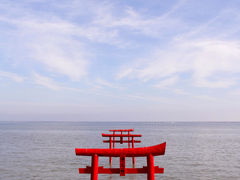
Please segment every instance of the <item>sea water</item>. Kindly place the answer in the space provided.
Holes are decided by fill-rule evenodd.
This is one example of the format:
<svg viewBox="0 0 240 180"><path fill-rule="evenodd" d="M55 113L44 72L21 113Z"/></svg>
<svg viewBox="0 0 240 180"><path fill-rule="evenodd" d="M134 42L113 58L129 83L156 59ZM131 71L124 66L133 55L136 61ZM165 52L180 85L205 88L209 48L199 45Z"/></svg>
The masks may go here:
<svg viewBox="0 0 240 180"><path fill-rule="evenodd" d="M104 131L106 134L109 129L134 128L135 133L144 135L140 138L142 142L135 147L149 146L167 142L166 151L165 156L155 156L155 165L165 168L164 174L156 174L154 179L169 180L240 180L240 123L221 122L120 122L0 122L0 180L79 180L90 179L89 174L78 174L78 168L83 168L90 165L91 161L91 157L81 157L75 155L75 148L108 148L108 144L103 144L101 135ZM145 174L120 176L118 175L101 175L99 175L99 180L118 180L123 179L136 180L147 179ZM136 167L146 166L146 158L136 158ZM99 157L99 166L109 167L108 162L108 158ZM113 167L119 167L119 158L113 158ZM131 158L126 158L126 167L132 167ZM123 145L117 145L117 147L127 147L127 144Z"/></svg>

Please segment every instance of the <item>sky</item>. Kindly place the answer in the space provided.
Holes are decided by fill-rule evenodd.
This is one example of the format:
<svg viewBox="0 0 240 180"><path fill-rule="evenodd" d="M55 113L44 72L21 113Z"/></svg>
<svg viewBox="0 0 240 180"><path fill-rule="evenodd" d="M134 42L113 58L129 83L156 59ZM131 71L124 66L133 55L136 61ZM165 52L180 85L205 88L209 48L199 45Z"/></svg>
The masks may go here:
<svg viewBox="0 0 240 180"><path fill-rule="evenodd" d="M73 0L0 0L0 121L164 121L240 121L240 1L236 0L223 1L215 0L148 0L91 1Z"/></svg>

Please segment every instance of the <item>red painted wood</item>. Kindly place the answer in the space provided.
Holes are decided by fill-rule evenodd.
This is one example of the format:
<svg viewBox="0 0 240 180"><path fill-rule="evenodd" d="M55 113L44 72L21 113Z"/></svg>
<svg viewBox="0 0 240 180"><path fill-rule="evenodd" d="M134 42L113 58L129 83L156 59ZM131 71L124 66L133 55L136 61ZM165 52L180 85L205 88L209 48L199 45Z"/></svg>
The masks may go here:
<svg viewBox="0 0 240 180"><path fill-rule="evenodd" d="M120 176L125 176L126 172L125 171L125 156L120 156Z"/></svg>
<svg viewBox="0 0 240 180"><path fill-rule="evenodd" d="M154 162L154 158L152 154L149 154L147 157L147 163L148 173L147 178L148 176L147 180L155 180L155 173Z"/></svg>
<svg viewBox="0 0 240 180"><path fill-rule="evenodd" d="M98 180L98 156L99 155L96 154L92 155L92 169L91 176L91 180Z"/></svg>
<svg viewBox="0 0 240 180"><path fill-rule="evenodd" d="M113 145L113 149L115 147L115 143L121 143L119 144L127 143L129 144L129 148L130 146L131 141L133 144L135 141L133 142L130 140L130 137L140 137L143 135L139 134L130 134L130 131L132 131L135 129L120 129L116 130L108 130L113 132L113 134L106 134L102 133L102 136L105 137L109 137L109 141L105 140L102 142L106 143L110 143L110 137L113 137L113 142L112 140ZM115 141L115 137L119 137L120 139ZM128 140L127 141L122 138L127 137L128 137ZM137 142L135 143L139 143L142 141L136 141ZM116 132L120 132L120 134L116 134ZM123 132L127 132L127 134L123 134Z"/></svg>
<svg viewBox="0 0 240 180"><path fill-rule="evenodd" d="M115 148L115 136L113 136L113 148ZM115 132L113 132L113 135L115 135Z"/></svg>
<svg viewBox="0 0 240 180"><path fill-rule="evenodd" d="M119 138L124 137L128 137L129 135L127 134L108 134L102 133L102 137L121 137ZM142 135L140 134L131 134L130 133L130 137L142 137Z"/></svg>
<svg viewBox="0 0 240 180"><path fill-rule="evenodd" d="M110 139L102 141L105 143L109 143L109 149L82 149L76 148L75 151L76 155L85 156L92 156L92 167L87 166L86 168L79 168L79 174L91 174L91 180L98 180L98 174L120 174L120 176L124 176L127 174L140 174L147 173L147 180L155 180L155 173L164 173L164 168L159 168L158 166L154 166L154 156L164 155L166 147L166 142L154 146L137 148L134 147L134 143L138 143L142 142L138 140L134 140L134 137L141 137L141 134L130 134L130 131L135 131L132 129L118 129L114 130L108 130L114 134L102 134L103 137L107 137ZM132 157L133 167L135 167L135 157L147 157L147 165L142 168L125 168L125 157ZM98 167L98 156L109 157L110 168ZM112 157L120 157L120 168L111 168L112 161ZM128 148L115 149L115 143L121 143L119 144L128 143ZM122 139L125 137L129 137L127 140ZM117 136L120 140L114 140ZM127 134L122 133L127 131ZM121 132L118 134L115 132ZM132 148L130 147L132 143Z"/></svg>
<svg viewBox="0 0 240 180"><path fill-rule="evenodd" d="M112 149L112 137L109 137L110 140L108 141L110 141L109 146L110 149ZM111 168L112 162L112 157L109 157L109 162Z"/></svg>
<svg viewBox="0 0 240 180"><path fill-rule="evenodd" d="M130 140L131 137L133 139L134 135L136 137L141 137L141 135L139 134L130 134L131 131L134 131L134 129L114 129L110 130L108 130L114 134L106 134L102 133L102 136L105 137L109 137L109 140L103 140L103 143L109 143L109 147L110 149L115 148L115 143L121 143L119 144L128 143L128 148L130 148L131 143L133 148L134 147L134 143L140 143L142 142L138 140ZM109 159L109 163L111 168L112 162L112 158L110 155ZM135 167L135 160L134 156L132 160L133 164L133 167ZM124 137L127 137L128 139L129 140L124 140ZM115 138L119 138L119 140L115 140ZM128 134L122 134L126 132ZM120 132L120 134L118 133L116 132Z"/></svg>
<svg viewBox="0 0 240 180"><path fill-rule="evenodd" d="M129 140L123 140L123 143L132 143L132 140L128 141ZM120 143L120 140L112 140L112 143ZM134 143L141 143L141 140L134 140ZM110 143L110 141L108 140L103 140L103 143ZM113 138L114 138L114 137L113 136ZM114 147L115 147L115 146L114 145Z"/></svg>
<svg viewBox="0 0 240 180"><path fill-rule="evenodd" d="M112 132L131 132L135 130L133 129L113 129L108 131Z"/></svg>
<svg viewBox="0 0 240 180"><path fill-rule="evenodd" d="M130 148L130 132L128 132L128 148ZM133 140L132 142L134 142Z"/></svg>
<svg viewBox="0 0 240 180"><path fill-rule="evenodd" d="M76 148L75 151L76 155L85 156L90 156L96 154L99 156L103 156L108 157L112 156L113 157L120 157L120 155L124 155L126 157L142 157L147 156L150 154L152 154L154 156L163 155L165 154L166 142L163 143L158 145L148 147L134 148L130 148L112 149L82 149Z"/></svg>
<svg viewBox="0 0 240 180"><path fill-rule="evenodd" d="M125 174L144 174L148 173L148 169L147 166L142 167L144 168L125 168ZM101 167L98 167L98 174L120 174L120 168L104 168L103 166L99 166ZM85 168L79 168L79 173L82 174L91 174L92 170L92 168L88 166ZM154 167L155 170L155 174L160 174L164 173L164 168L160 168L157 166Z"/></svg>
<svg viewBox="0 0 240 180"><path fill-rule="evenodd" d="M134 168L135 166L135 157L132 157L132 162ZM132 148L134 148L134 141L135 141L133 136L132 139Z"/></svg>

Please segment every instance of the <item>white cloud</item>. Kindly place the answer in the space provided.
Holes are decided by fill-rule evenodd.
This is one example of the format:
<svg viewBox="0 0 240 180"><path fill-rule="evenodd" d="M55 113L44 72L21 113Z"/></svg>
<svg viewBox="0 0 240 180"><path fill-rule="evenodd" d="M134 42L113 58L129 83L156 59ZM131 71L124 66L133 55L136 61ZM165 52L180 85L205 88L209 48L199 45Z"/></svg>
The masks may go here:
<svg viewBox="0 0 240 180"><path fill-rule="evenodd" d="M145 34L145 35L158 37L163 28L171 29L171 27L175 26L180 22L175 18L171 19L169 16L179 5L175 6L166 13L160 16L152 16L144 15L130 7L124 6L119 8L118 5L111 2L96 3L88 2L83 4L75 1L61 4L48 2L50 7L57 10L61 9L67 17L62 17L60 13L53 13L46 11L43 15L31 7L31 3L23 5L22 3L13 4L10 2L0 6L0 21L7 25L7 27L12 27L10 31L0 30L5 38L9 38L6 45L17 51L15 53L19 60L31 59L39 64L43 64L45 69L54 73L67 76L72 80L77 81L88 74L89 68L93 54L89 49L90 46L88 41L95 43L102 43L112 45L119 47L125 47L129 45L130 39L126 39L122 35L122 28L127 28L129 32ZM86 21L80 23L75 20L80 15L84 16ZM88 13L84 13L84 8L89 9ZM117 10L118 11L122 16L115 15Z"/></svg>
<svg viewBox="0 0 240 180"><path fill-rule="evenodd" d="M0 77L8 78L14 81L19 83L23 82L25 78L21 76L18 75L18 74L10 72L2 71L0 71Z"/></svg>
<svg viewBox="0 0 240 180"><path fill-rule="evenodd" d="M102 87L117 88L121 88L119 86L115 84L100 78L97 78L95 82L97 85L98 86Z"/></svg>
<svg viewBox="0 0 240 180"><path fill-rule="evenodd" d="M129 32L136 33L140 33L148 36L157 38L162 37L159 35L174 31L176 27L182 27L180 26L183 22L179 19L177 17L171 18L170 14L172 13L181 6L182 2L177 4L177 5L173 7L167 12L159 16L149 16L146 14L143 15L143 13L137 11L130 7L126 7L122 8L122 12L121 15L116 16L116 14L114 17L114 11L116 11L116 7L112 7L107 10L109 11L99 11L97 14L97 18L92 22L98 26L101 26L105 28L109 28L116 29L127 28Z"/></svg>
<svg viewBox="0 0 240 180"><path fill-rule="evenodd" d="M161 88L165 88L173 85L177 82L178 78L177 76L172 76L174 77L170 77L163 80L154 85L154 87Z"/></svg>
<svg viewBox="0 0 240 180"><path fill-rule="evenodd" d="M21 54L18 54L18 58L23 60L26 57L30 58L40 63L44 64L47 68L49 70L56 73L68 76L71 80L78 80L87 74L87 69L89 62L86 51L81 43L75 40L71 37L72 33L68 31L71 30L71 24L64 23L60 22L56 22L40 21L36 19L20 20L22 19L15 20L9 19L5 19L5 21L16 26L18 30L14 30L12 36L16 37L16 41L20 41L24 42L20 48L21 50ZM11 46L15 46L12 43ZM21 36L18 35L21 34Z"/></svg>
<svg viewBox="0 0 240 180"><path fill-rule="evenodd" d="M42 39L33 44L28 45L32 47L32 51L30 52L30 56L34 59L47 66L48 70L49 70L56 73L68 76L71 80L75 80L76 81L78 80L87 74L87 68L89 63L86 58L84 50L82 48L81 44L72 40L66 40L54 37L55 38L47 37L42 37Z"/></svg>
<svg viewBox="0 0 240 180"><path fill-rule="evenodd" d="M123 67L120 72L117 73L116 76L117 79L121 79L125 77L130 76L133 72L134 74L135 69L134 65L133 68L129 67Z"/></svg>
<svg viewBox="0 0 240 180"><path fill-rule="evenodd" d="M33 80L35 84L46 87L52 90L59 90L63 88L59 85L52 79L48 77L40 75L36 73L34 73Z"/></svg>
<svg viewBox="0 0 240 180"><path fill-rule="evenodd" d="M135 67L130 67L119 73L118 77L132 77L145 80L165 78L166 77L178 74L180 76L184 73L188 74L187 79L193 81L194 85L199 87L218 88L226 88L238 83L234 73L240 73L240 42L236 41L228 41L212 40L206 39L208 40L187 40L175 41L169 45L166 49L162 49L157 50L149 57L145 59ZM228 76L230 76L229 78L225 78ZM224 79L223 76L226 76Z"/></svg>
<svg viewBox="0 0 240 180"><path fill-rule="evenodd" d="M8 3L4 6L0 6L0 21L7 25L7 27L12 27L11 30L0 30L1 34L7 39L5 47L16 49L14 56L15 62L17 57L19 61L30 59L44 65L47 70L57 74L64 75L76 81L87 75L93 53L90 52L87 40L96 43L102 43L119 46L123 46L121 40L117 37L118 35L116 30L109 30L105 28L97 26L91 24L91 20L88 24L75 23L70 20L62 18L56 14L47 13L40 17L38 13L19 4L11 7L11 3ZM90 17L93 14L89 14Z"/></svg>

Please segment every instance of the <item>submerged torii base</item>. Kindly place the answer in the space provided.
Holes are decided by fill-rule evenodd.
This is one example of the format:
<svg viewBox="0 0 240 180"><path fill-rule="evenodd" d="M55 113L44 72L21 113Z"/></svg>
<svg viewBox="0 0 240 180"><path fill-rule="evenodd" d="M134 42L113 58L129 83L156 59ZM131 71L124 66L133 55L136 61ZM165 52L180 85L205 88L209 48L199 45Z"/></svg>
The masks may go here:
<svg viewBox="0 0 240 180"><path fill-rule="evenodd" d="M148 147L134 148L111 149L81 149L77 148L75 149L76 155L83 156L92 156L92 165L91 167L87 166L86 168L79 168L79 173L90 174L91 174L91 180L98 180L98 174L120 174L120 176L125 176L125 174L134 174L147 173L147 179L150 180L154 180L155 178L155 173L164 173L164 168L159 168L158 166L154 166L154 156L164 155L165 154L166 142L163 143L158 145ZM147 166L142 168L125 168L125 157L147 157ZM103 166L99 167L98 164L98 158L99 156L106 157L120 157L120 168L104 168Z"/></svg>

